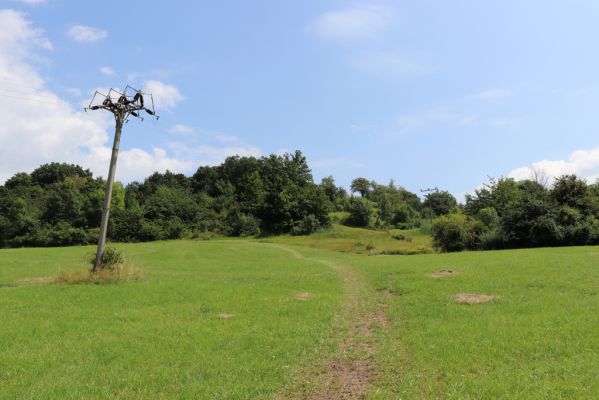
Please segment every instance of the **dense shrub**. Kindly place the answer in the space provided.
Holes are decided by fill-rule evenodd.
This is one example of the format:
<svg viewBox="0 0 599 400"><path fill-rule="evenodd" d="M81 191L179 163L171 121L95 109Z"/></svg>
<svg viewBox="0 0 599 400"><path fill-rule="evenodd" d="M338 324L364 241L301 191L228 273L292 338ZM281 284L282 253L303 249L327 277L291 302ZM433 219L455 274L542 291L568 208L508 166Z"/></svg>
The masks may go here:
<svg viewBox="0 0 599 400"><path fill-rule="evenodd" d="M293 227L291 233L293 235L307 235L315 232L322 228L322 225L318 219L313 215L311 214L306 216Z"/></svg>
<svg viewBox="0 0 599 400"><path fill-rule="evenodd" d="M346 223L351 226L362 227L366 227L370 225L370 221L374 211L372 205L370 201L364 198L360 197L353 197L350 202L349 209L348 208L349 214L347 218Z"/></svg>
<svg viewBox="0 0 599 400"><path fill-rule="evenodd" d="M477 235L480 230L480 224L474 220L463 214L459 213L453 213L437 218L434 222L432 228L433 244L436 249L447 252L460 251L467 249L472 249L477 247L478 241Z"/></svg>

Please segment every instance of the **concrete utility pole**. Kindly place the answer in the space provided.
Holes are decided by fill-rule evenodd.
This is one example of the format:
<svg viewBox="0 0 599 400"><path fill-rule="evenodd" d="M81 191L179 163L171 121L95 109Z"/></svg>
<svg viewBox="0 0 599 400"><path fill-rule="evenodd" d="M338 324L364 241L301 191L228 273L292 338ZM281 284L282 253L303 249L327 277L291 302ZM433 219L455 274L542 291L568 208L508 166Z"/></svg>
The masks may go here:
<svg viewBox="0 0 599 400"><path fill-rule="evenodd" d="M102 109L107 110L113 113L115 118L115 133L104 201L97 252L92 272L97 272L102 269L102 260L105 250L105 246L114 179L121 135L123 124L128 121L129 115L142 119L139 112L143 111L157 119L159 118L155 113L152 95L133 88L128 85L122 93L114 89L110 89L107 95L96 91L88 107L84 111ZM144 96L150 99L149 107L146 107L144 103Z"/></svg>
<svg viewBox="0 0 599 400"><path fill-rule="evenodd" d="M429 217L431 228L432 230L432 202L430 199L430 194L433 192L439 192L439 190L436 186L435 188L431 188L423 189L419 190L423 193L427 193L427 195L429 202Z"/></svg>

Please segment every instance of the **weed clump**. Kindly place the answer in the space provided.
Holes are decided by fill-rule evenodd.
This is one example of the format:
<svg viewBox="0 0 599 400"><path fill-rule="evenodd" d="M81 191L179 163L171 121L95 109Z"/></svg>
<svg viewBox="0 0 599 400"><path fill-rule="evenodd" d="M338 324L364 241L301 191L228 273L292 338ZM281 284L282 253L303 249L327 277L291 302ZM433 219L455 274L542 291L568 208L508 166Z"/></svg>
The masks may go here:
<svg viewBox="0 0 599 400"><path fill-rule="evenodd" d="M101 259L100 264L101 262L102 269L114 269L121 265L125 262L122 252L112 247L106 247ZM96 255L94 254L90 259L90 264L93 266L95 263Z"/></svg>
<svg viewBox="0 0 599 400"><path fill-rule="evenodd" d="M101 264L102 268L95 272L90 270L78 271L62 270L58 276L50 279L47 283L54 284L110 284L125 281L136 281L141 280L144 276L143 271L139 268L126 263L122 252L112 247L107 247L101 259ZM92 255L89 261L92 266L95 264L95 255Z"/></svg>

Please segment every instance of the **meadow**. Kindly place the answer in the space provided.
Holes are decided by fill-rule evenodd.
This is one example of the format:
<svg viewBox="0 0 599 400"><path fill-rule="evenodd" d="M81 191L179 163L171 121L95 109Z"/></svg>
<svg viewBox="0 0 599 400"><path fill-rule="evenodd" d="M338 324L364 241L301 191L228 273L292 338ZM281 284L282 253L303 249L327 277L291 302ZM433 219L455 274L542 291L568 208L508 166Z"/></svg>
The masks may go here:
<svg viewBox="0 0 599 400"><path fill-rule="evenodd" d="M326 398L341 392L345 398L400 399L451 398L592 398L599 390L595 370L599 357L599 314L599 247L576 247L399 256L360 254L366 251L331 251L334 246L362 241L369 231L316 233L324 237L286 237L256 240L175 241L116 245L132 263L146 271L142 281L103 285L48 285L35 278L54 276L66 269L83 269L92 247L0 250L0 399L27 398L202 398L211 399ZM490 302L478 304L456 304L455 296L462 293L493 296ZM437 278L430 274L443 270L453 271Z"/></svg>

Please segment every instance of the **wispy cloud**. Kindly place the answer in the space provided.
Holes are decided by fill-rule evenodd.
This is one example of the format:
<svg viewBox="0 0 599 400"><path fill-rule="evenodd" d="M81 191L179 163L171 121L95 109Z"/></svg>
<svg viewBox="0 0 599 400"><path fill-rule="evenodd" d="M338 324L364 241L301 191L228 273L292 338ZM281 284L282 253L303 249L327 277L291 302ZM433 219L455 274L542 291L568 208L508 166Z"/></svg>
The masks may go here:
<svg viewBox="0 0 599 400"><path fill-rule="evenodd" d="M223 143L232 143L239 142L240 140L237 136L222 134L219 133L215 135L215 138L218 142Z"/></svg>
<svg viewBox="0 0 599 400"><path fill-rule="evenodd" d="M386 6L374 4L363 4L337 10L326 12L317 17L311 26L311 30L321 38L329 40L349 40L373 38L390 27L395 18L395 13L393 9Z"/></svg>
<svg viewBox="0 0 599 400"><path fill-rule="evenodd" d="M358 69L368 74L379 77L388 78L395 78L409 76L425 75L433 72L433 69L416 63L400 53L392 51L367 51L355 55L352 59L352 64Z"/></svg>
<svg viewBox="0 0 599 400"><path fill-rule="evenodd" d="M494 101L506 98L513 96L513 92L509 89L495 88L496 89L491 89L480 92L470 96L475 99L486 101Z"/></svg>
<svg viewBox="0 0 599 400"><path fill-rule="evenodd" d="M317 169L330 171L344 169L342 170L353 169L357 169L365 167L363 164L357 161L347 157L336 157L334 158L328 158L317 160L312 163L313 168Z"/></svg>
<svg viewBox="0 0 599 400"><path fill-rule="evenodd" d="M177 124L173 126L169 129L170 133L187 135L195 132L195 128L185 125L181 124Z"/></svg>
<svg viewBox="0 0 599 400"><path fill-rule="evenodd" d="M108 35L106 31L99 28L81 25L74 25L68 30L67 35L74 40L78 42L92 42L100 40L105 39Z"/></svg>
<svg viewBox="0 0 599 400"><path fill-rule="evenodd" d="M29 5L35 6L45 4L49 1L47 0L13 0L13 1Z"/></svg>
<svg viewBox="0 0 599 400"><path fill-rule="evenodd" d="M541 171L551 180L565 174L575 174L580 177L593 181L599 178L599 148L593 148L574 151L566 160L544 160L533 162L530 166L526 166L514 169L508 173L508 177L514 178L518 180L526 179L530 179L535 171Z"/></svg>
<svg viewBox="0 0 599 400"><path fill-rule="evenodd" d="M104 67L100 67L99 70L102 74L107 75L114 75L115 73L114 69L113 68L106 66L102 66Z"/></svg>
<svg viewBox="0 0 599 400"><path fill-rule="evenodd" d="M194 165L216 165L223 162L228 156L251 156L258 157L262 155L260 147L239 143L240 144L220 146L209 144L201 144L193 145L189 143L176 141L168 143L168 147L177 159L189 160Z"/></svg>
<svg viewBox="0 0 599 400"><path fill-rule="evenodd" d="M400 132L405 133L422 129L441 124L450 124L454 126L470 126L475 124L479 121L477 115L459 113L448 109L441 108L437 108L414 114L406 114L399 117L397 122Z"/></svg>

